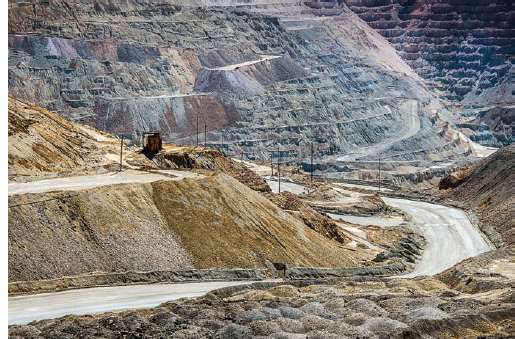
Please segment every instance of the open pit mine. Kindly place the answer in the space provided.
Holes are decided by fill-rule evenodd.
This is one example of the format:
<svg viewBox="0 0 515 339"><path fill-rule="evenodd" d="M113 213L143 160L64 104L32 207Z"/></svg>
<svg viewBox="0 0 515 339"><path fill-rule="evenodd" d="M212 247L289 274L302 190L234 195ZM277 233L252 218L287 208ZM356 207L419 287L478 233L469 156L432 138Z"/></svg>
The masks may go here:
<svg viewBox="0 0 515 339"><path fill-rule="evenodd" d="M9 338L273 338L509 338L513 336L513 252L511 190L513 173L511 64L514 13L510 1L456 0L348 0L326 1L281 0L41 1L8 1L8 250Z"/></svg>

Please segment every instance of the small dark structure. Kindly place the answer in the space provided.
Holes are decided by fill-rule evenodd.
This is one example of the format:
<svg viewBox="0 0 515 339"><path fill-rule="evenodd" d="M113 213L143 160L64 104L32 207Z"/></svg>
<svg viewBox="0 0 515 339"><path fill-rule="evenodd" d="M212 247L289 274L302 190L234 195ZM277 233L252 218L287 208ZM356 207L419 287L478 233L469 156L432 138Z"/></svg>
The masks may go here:
<svg viewBox="0 0 515 339"><path fill-rule="evenodd" d="M147 133L143 133L142 137L143 153L150 154L157 154L162 148L162 138L160 133L158 132L145 132Z"/></svg>

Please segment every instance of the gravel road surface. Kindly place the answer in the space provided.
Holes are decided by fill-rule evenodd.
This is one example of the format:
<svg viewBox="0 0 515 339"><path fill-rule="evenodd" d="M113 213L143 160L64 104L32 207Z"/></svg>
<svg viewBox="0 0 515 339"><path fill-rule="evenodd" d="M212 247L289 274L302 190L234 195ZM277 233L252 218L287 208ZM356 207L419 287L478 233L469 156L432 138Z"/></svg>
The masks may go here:
<svg viewBox="0 0 515 339"><path fill-rule="evenodd" d="M8 298L8 324L25 324L34 320L51 319L70 314L78 315L83 314L99 313L111 311L119 311L136 308L149 308L157 306L164 302L185 297L195 297L203 295L212 290L224 287L252 283L252 281L240 281L238 282L207 282L172 284L159 284L124 286L102 287L72 290L61 292L11 297Z"/></svg>
<svg viewBox="0 0 515 339"><path fill-rule="evenodd" d="M493 245L487 239L477 228L472 225L464 212L458 209L424 202L390 198L382 198L385 203L403 210L413 218L411 222L425 237L428 244L417 267L412 273L401 276L407 278L426 275L433 275L443 271L463 260L494 249ZM302 186L294 183L285 182L284 187L281 181L281 190L290 190L293 194L302 191ZM268 181L273 191L277 192L276 182ZM333 219L339 220L340 215L332 215ZM378 222L377 218L372 218L371 223ZM366 220L360 220L361 225ZM352 187L364 187L358 185Z"/></svg>
<svg viewBox="0 0 515 339"><path fill-rule="evenodd" d="M33 193L61 190L72 190L85 189L107 185L123 183L143 183L161 180L179 180L186 177L196 178L201 176L198 174L186 171L164 170L159 172L164 174L143 172L132 170L126 170L128 171L118 172L96 175L61 178L43 180L25 183L8 183L8 195L18 194Z"/></svg>
<svg viewBox="0 0 515 339"><path fill-rule="evenodd" d="M439 205L416 201L388 198L382 198L386 204L399 208L412 216L412 222L414 227L418 228L425 237L428 244L424 251L421 259L416 268L412 273L401 276L405 278L426 275L433 275L443 271L459 262L463 260L494 249L492 245L480 231L472 225L464 212L458 209L448 207Z"/></svg>

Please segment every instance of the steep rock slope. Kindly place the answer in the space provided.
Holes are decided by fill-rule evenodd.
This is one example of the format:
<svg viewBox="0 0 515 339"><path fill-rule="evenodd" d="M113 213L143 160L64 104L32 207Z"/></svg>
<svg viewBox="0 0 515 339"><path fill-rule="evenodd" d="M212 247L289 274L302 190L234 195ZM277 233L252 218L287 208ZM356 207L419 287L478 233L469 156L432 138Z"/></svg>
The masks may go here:
<svg viewBox="0 0 515 339"><path fill-rule="evenodd" d="M11 93L34 100L70 119L76 119L106 131L136 138L146 129L160 130L170 140L195 143L195 133L207 131L209 144L220 144L223 136L231 152L246 153L248 158L268 158L270 149L282 148L291 162L299 163L307 156L305 145L314 139L324 156L354 152L389 139L388 147L374 149L374 154L387 153L400 160L411 159L438 160L469 151L451 130L442 128L446 111L382 37L374 32L342 4L334 17L322 17L323 9L288 1L266 5L249 3L250 9L280 16L280 19L236 10L178 7L171 2L155 7L140 3L40 3L29 6L10 4L9 69L9 87ZM406 109L406 98L417 101L416 109Z"/></svg>
<svg viewBox="0 0 515 339"><path fill-rule="evenodd" d="M291 216L273 204L269 200L230 177L221 175L199 179L111 185L84 190L17 195L9 196L9 281L34 280L89 273L94 271L169 270L192 268L242 268L265 267L265 260L303 266L342 267L355 265L359 262L347 251L339 247L339 243L323 236L307 227L302 221Z"/></svg>
<svg viewBox="0 0 515 339"><path fill-rule="evenodd" d="M513 222L513 214L512 185L514 181L514 174L513 167L515 146L511 146L501 149L477 163L471 168L458 173L454 173L442 179L439 185L440 189L451 189L444 193L446 197L461 201L467 202L479 212L483 222L492 226L500 233L504 241L508 244L513 245L514 241L512 232Z"/></svg>
<svg viewBox="0 0 515 339"><path fill-rule="evenodd" d="M422 0L416 1L344 0L354 12L386 38L397 50L402 58L420 75L427 80L432 88L439 90L441 96L449 100L449 107L460 121L458 125L473 140L489 146L502 147L512 143L513 104L512 89L513 57L513 23L515 12L510 1L488 1L484 0L464 1L459 0L445 1Z"/></svg>
<svg viewBox="0 0 515 339"><path fill-rule="evenodd" d="M448 1L379 1L345 0L352 10L393 44L403 58L423 77L432 81L435 86L441 88L449 99L462 100L470 93L476 96L486 89L498 85L506 87L510 85L509 80L506 76L510 71L511 63L509 57L513 35L510 24L515 13L509 1L487 1L483 0L465 1L456 0ZM510 100L511 91L508 96L496 97L498 101Z"/></svg>
<svg viewBox="0 0 515 339"><path fill-rule="evenodd" d="M9 253L8 257L9 281L39 280L100 271L107 272L137 270L141 271L187 269L194 267L194 262L180 244L176 236L152 201L152 188L150 184L124 185L120 184L87 190L18 195L9 197Z"/></svg>

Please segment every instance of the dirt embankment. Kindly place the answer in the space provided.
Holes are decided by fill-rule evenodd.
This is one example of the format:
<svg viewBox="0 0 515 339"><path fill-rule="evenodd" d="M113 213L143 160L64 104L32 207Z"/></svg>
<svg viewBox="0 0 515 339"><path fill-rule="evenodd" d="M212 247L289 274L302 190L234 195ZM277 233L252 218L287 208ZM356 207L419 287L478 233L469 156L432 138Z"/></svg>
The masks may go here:
<svg viewBox="0 0 515 339"><path fill-rule="evenodd" d="M76 176L79 173L105 172L113 169L117 162L108 156L119 152L119 141L111 136L84 126L73 124L44 109L22 100L8 96L8 153L9 179L14 180L23 176L56 173L65 173L73 170Z"/></svg>
<svg viewBox="0 0 515 339"><path fill-rule="evenodd" d="M443 197L463 202L468 204L480 214L482 222L494 227L501 235L504 241L510 245L514 245L514 240L512 236L512 184L514 180L513 166L515 146L510 146L499 150L488 157L478 162L469 169L456 173L451 174L441 180L439 187L441 189L447 189L442 194Z"/></svg>
<svg viewBox="0 0 515 339"><path fill-rule="evenodd" d="M88 273L94 271L165 270L218 267L223 268L264 268L266 259L298 266L341 267L356 265L360 261L353 258L335 242L317 233L273 204L269 200L225 174L200 179L185 179L178 181L159 181L148 184L123 184L76 191L72 193L54 192L36 194L14 195L9 197L9 281L36 280Z"/></svg>
<svg viewBox="0 0 515 339"><path fill-rule="evenodd" d="M275 194L271 193L266 195L270 200L282 209L286 211L293 216L300 219L309 227L319 233L330 239L332 239L342 244L350 243L350 240L331 218L316 211L290 192L284 192L280 194Z"/></svg>
<svg viewBox="0 0 515 339"><path fill-rule="evenodd" d="M340 248L338 243L327 238L312 230L299 220L289 215L260 194L251 190L229 177L223 175L208 178L202 182L182 181L170 183L158 182L153 183L155 204L161 211L172 229L181 236L181 243L194 259L197 268L216 267L239 267L243 268L256 267L264 267L265 259L297 266L342 267L356 264L356 260L350 257L346 251Z"/></svg>
<svg viewBox="0 0 515 339"><path fill-rule="evenodd" d="M9 257L9 281L39 280L99 271L107 272L137 270L168 270L194 268L194 263L191 257L183 248L152 200L152 188L150 184L120 184L77 191L17 195L9 197Z"/></svg>

